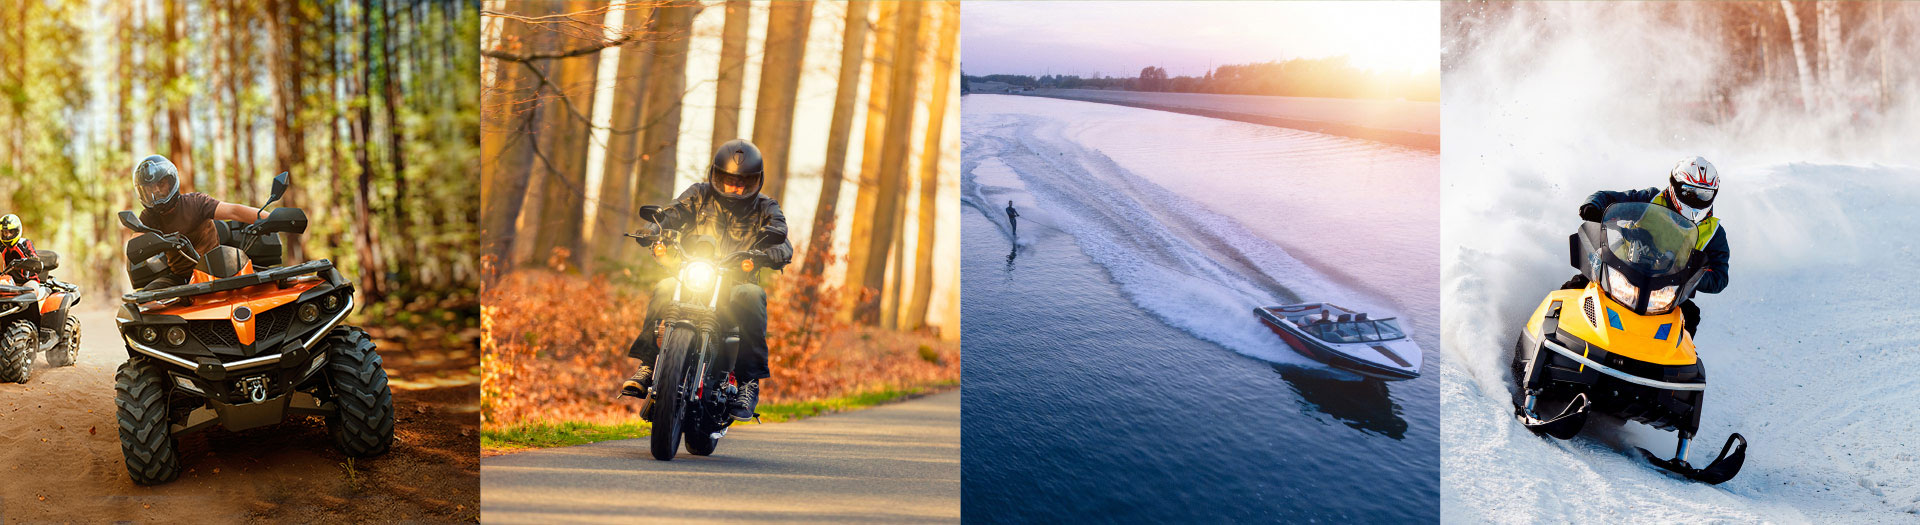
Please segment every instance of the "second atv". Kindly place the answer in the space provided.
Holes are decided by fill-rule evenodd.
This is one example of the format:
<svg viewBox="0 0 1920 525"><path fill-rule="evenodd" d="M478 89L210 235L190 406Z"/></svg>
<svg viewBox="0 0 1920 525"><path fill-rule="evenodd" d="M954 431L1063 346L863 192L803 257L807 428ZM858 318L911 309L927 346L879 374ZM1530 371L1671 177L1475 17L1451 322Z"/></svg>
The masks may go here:
<svg viewBox="0 0 1920 525"><path fill-rule="evenodd" d="M1735 477L1745 460L1746 438L1732 433L1718 456L1702 469L1688 463L1688 448L1698 429L1707 382L1703 366L1678 306L1688 298L1699 281L1704 262L1694 255L1695 224L1667 208L1643 203L1620 203L1606 209L1601 222L1587 222L1570 239L1570 261L1590 282L1583 288L1551 291L1532 314L1516 344L1512 370L1517 387L1513 399L1516 417L1532 431L1568 440L1578 433L1593 411L1677 432L1678 441L1673 459L1663 459L1643 449L1639 450L1653 464L1697 481L1716 485Z"/></svg>
<svg viewBox="0 0 1920 525"><path fill-rule="evenodd" d="M127 242L128 274L136 288L145 287L166 272L167 253L197 261L188 284L125 294L117 320L129 357L115 375L117 418L126 466L134 482L147 486L177 479L182 467L175 436L217 426L236 431L280 423L289 416L323 416L336 447L350 457L367 457L387 453L393 439L394 416L388 379L372 339L363 330L343 323L355 305L354 285L326 259L283 266L279 235L304 233L308 221L302 209L282 207L251 224L216 222L220 245L201 255L186 237L149 228L130 210L118 214L123 226L141 234ZM290 184L286 172L274 178L269 204L278 201Z"/></svg>
<svg viewBox="0 0 1920 525"><path fill-rule="evenodd" d="M40 279L15 283L13 276L0 276L0 382L26 383L31 379L35 354L45 353L49 363L55 366L71 366L76 363L80 344L80 323L70 313L81 297L77 287L57 280L48 273L59 267L59 256L55 252L43 250L36 257L14 261L5 271L24 270L37 274Z"/></svg>

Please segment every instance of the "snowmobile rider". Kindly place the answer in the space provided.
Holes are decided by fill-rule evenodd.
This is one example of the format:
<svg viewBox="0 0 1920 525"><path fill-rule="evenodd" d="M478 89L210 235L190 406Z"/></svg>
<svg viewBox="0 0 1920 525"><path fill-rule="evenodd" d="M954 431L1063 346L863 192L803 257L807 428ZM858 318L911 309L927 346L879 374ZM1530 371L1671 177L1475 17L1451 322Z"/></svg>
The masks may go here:
<svg viewBox="0 0 1920 525"><path fill-rule="evenodd" d="M230 220L250 224L259 219L260 209L240 204L222 202L199 192L181 194L178 169L165 157L157 154L145 157L133 168L132 175L143 210L140 216L141 222L161 232L182 234L192 242L196 251L203 255L220 244L214 220ZM181 285L190 281L196 261L168 252L166 260L172 275L164 275L156 279L145 288L151 290Z"/></svg>
<svg viewBox="0 0 1920 525"><path fill-rule="evenodd" d="M1017 218L1019 215L1015 209L1012 201L1009 201L1006 211L1009 221L1011 235L1017 238Z"/></svg>
<svg viewBox="0 0 1920 525"><path fill-rule="evenodd" d="M0 218L0 268L9 268L16 261L34 258L38 255L30 240L24 238L21 221L15 214L8 214ZM37 275L24 269L8 271L5 275L11 276L15 284L24 286L27 282L36 280Z"/></svg>
<svg viewBox="0 0 1920 525"><path fill-rule="evenodd" d="M1705 257L1704 274L1693 292L1719 293L1727 286L1730 253L1725 233L1718 218L1713 215L1712 206L1720 185L1717 169L1704 158L1696 156L1680 160L1669 173L1669 184L1665 189L1653 188L1621 192L1603 191L1594 192L1579 208L1579 215L1585 221L1596 222L1601 220L1607 207L1617 203L1638 202L1666 206L1695 223L1699 236L1694 245L1695 257ZM1699 310L1690 297L1680 305L1689 336L1695 334L1700 318ZM1564 285L1563 289L1583 289L1589 281L1584 275L1577 275Z"/></svg>
<svg viewBox="0 0 1920 525"><path fill-rule="evenodd" d="M671 205L661 208L655 217L662 228L714 237L719 242L722 255L750 248L761 235L770 233L785 237L788 225L775 199L760 194L764 175L760 150L748 141L735 139L719 146L713 155L706 182L693 184ZM741 394L733 399L730 415L739 421L755 417L760 379L770 377L766 336L768 318L766 294L758 284L748 282L735 285L720 320L723 326L739 328L742 344L733 369ZM652 382L652 366L659 352L657 326L679 282L670 276L655 285L641 335L631 345L628 356L641 360L637 371L621 385L621 394L643 398ZM781 269L792 260L792 246L784 241L775 246L749 251L755 268Z"/></svg>

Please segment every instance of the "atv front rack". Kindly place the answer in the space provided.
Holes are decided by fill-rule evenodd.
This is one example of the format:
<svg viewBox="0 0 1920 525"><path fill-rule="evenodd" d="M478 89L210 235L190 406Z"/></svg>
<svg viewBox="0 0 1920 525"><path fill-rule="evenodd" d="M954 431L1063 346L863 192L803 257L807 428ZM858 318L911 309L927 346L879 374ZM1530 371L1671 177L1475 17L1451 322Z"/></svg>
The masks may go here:
<svg viewBox="0 0 1920 525"><path fill-rule="evenodd" d="M9 296L30 293L36 291L33 287L6 285L0 285L0 296Z"/></svg>
<svg viewBox="0 0 1920 525"><path fill-rule="evenodd" d="M320 259L296 265L259 270L252 274L242 275L201 283L186 284L157 290L132 292L123 295L123 300L132 305L241 289L264 284L274 283L288 278L334 269L333 263L327 259Z"/></svg>

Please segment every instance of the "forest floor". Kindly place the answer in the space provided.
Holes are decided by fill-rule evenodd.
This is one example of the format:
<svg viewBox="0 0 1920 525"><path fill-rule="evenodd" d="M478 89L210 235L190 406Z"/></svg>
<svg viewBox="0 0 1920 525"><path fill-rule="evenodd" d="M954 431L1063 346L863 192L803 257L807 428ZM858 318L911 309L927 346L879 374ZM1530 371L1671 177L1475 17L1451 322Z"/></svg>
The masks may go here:
<svg viewBox="0 0 1920 525"><path fill-rule="evenodd" d="M353 322L381 319L386 326L365 326L380 348L394 395L396 440L390 453L374 458L351 460L334 448L321 418L293 418L281 424L236 433L217 428L182 436L179 442L185 472L174 482L150 487L135 485L126 473L115 420L114 373L127 356L116 333L113 310L98 306L74 313L82 320L82 348L77 366L50 368L40 361L29 384L0 384L0 462L9 481L0 485L0 520L108 522L131 521L213 522L255 521L321 523L382 521L470 522L478 520L478 333L473 297L419 302L408 306L370 305Z"/></svg>
<svg viewBox="0 0 1920 525"><path fill-rule="evenodd" d="M539 270L522 270L503 276L483 293L483 352L486 356L482 404L485 454L643 436L647 426L634 415L638 402L617 396L616 387L637 365L625 352L638 332L648 299L645 287L619 276L585 276ZM762 421L784 420L868 407L905 397L951 389L960 381L960 349L957 341L944 341L932 334L853 326L830 321L836 312L830 303L806 312L789 296L796 287L777 283L769 294L772 377L762 382Z"/></svg>

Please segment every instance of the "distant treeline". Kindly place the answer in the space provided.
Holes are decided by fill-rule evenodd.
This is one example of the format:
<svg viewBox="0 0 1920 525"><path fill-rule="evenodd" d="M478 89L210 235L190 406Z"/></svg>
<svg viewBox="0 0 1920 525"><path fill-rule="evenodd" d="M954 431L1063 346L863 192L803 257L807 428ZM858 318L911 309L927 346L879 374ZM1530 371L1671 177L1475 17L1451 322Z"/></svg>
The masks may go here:
<svg viewBox="0 0 1920 525"><path fill-rule="evenodd" d="M965 77L969 85L975 82L1000 82L1023 88L1108 89L1135 91L1232 94L1342 98L1402 99L1437 102L1440 94L1440 78L1437 69L1414 73L1364 69L1350 64L1347 56L1218 66L1202 76L1170 76L1164 68L1151 66L1144 68L1134 77L1055 75L1038 76L997 74Z"/></svg>

